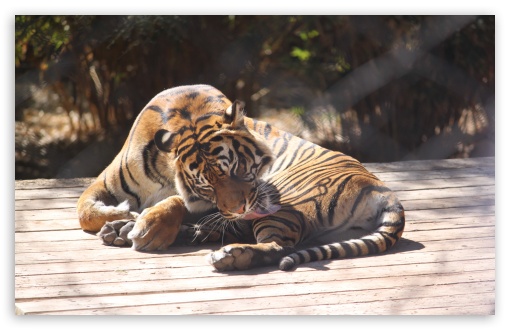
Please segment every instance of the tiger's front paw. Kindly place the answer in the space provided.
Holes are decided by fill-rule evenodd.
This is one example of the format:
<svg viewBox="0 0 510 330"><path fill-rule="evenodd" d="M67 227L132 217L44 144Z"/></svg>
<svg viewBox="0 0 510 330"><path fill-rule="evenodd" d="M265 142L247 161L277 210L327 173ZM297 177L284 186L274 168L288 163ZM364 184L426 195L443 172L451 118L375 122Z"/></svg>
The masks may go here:
<svg viewBox="0 0 510 330"><path fill-rule="evenodd" d="M128 237L132 242L132 249L139 251L150 251L165 250L172 244L173 244L180 230L180 226L182 222L182 217L179 217L178 214L166 213L156 207L155 207L144 210L136 220L132 231L128 233Z"/></svg>
<svg viewBox="0 0 510 330"><path fill-rule="evenodd" d="M219 250L212 252L208 255L208 262L219 271L240 270L251 268L252 264L252 259L254 255L254 251L251 247L244 245L227 245Z"/></svg>
<svg viewBox="0 0 510 330"><path fill-rule="evenodd" d="M115 221L107 222L96 235L102 240L103 244L107 245L122 246L131 246L132 242L128 235L132 230L136 221L130 220L117 220Z"/></svg>

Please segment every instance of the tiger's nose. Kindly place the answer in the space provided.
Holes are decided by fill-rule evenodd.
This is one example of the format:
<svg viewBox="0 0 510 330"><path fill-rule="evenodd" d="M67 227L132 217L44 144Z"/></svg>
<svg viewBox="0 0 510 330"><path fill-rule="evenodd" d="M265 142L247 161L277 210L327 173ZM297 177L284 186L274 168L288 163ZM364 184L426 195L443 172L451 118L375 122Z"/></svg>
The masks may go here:
<svg viewBox="0 0 510 330"><path fill-rule="evenodd" d="M243 214L245 213L245 203L242 203L239 208L235 211L232 213Z"/></svg>

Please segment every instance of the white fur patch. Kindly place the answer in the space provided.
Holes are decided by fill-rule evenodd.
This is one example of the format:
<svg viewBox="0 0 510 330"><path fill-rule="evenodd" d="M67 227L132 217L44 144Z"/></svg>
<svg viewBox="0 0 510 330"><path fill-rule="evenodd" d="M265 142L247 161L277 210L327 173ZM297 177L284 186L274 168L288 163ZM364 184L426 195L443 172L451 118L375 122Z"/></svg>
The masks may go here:
<svg viewBox="0 0 510 330"><path fill-rule="evenodd" d="M166 134L165 132L161 138L161 142L164 144L166 144L170 138L172 134L170 133L172 132L166 132Z"/></svg>
<svg viewBox="0 0 510 330"><path fill-rule="evenodd" d="M95 206L98 211L99 212L103 214L120 214L125 213L126 215L129 214L129 208L130 210L129 204L127 200L125 200L125 201L116 206L108 206L103 203L104 202L98 201L95 202Z"/></svg>
<svg viewBox="0 0 510 330"><path fill-rule="evenodd" d="M228 116L232 116L232 108L233 104L227 108L225 112L226 115Z"/></svg>

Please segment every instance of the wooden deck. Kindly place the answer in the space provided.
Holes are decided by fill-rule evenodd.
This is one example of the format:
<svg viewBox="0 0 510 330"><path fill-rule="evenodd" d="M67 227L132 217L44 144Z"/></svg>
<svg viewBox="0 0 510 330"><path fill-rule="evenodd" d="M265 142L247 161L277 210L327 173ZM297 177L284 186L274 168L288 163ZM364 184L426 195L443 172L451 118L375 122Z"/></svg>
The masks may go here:
<svg viewBox="0 0 510 330"><path fill-rule="evenodd" d="M140 253L130 249L105 246L94 236L80 230L75 213L76 200L91 179L17 181L15 188L15 304L17 314L329 314L339 315L408 314L495 315L495 158L473 159L405 162L365 165L396 191L406 210L406 228L403 238L391 252L357 259L324 261L303 265L291 272L283 272L274 267L241 272L217 273L205 260L205 254L219 246L177 247L163 253Z"/></svg>

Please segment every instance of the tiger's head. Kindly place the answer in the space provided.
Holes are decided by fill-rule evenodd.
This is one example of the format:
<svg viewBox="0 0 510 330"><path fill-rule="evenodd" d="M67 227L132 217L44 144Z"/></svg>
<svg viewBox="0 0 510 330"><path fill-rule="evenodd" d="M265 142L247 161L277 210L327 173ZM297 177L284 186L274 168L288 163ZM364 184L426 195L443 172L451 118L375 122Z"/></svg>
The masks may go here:
<svg viewBox="0 0 510 330"><path fill-rule="evenodd" d="M265 190L266 184L261 178L273 162L273 154L262 138L248 130L244 123L244 111L242 102L234 102L217 103L219 108L189 119L184 125L181 120L179 127L175 127L171 130L162 129L157 132L154 139L156 145L161 151L173 153L176 172L176 186L179 193L183 198L189 210L193 212L200 212L215 206L223 217L228 220L255 219L275 212L280 208L271 203L270 197Z"/></svg>

